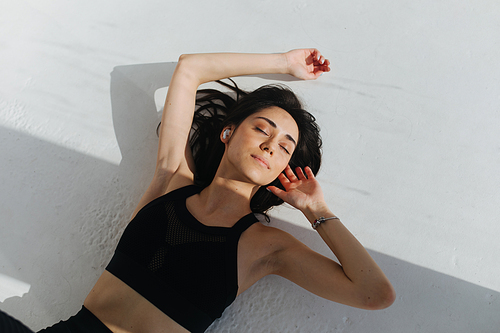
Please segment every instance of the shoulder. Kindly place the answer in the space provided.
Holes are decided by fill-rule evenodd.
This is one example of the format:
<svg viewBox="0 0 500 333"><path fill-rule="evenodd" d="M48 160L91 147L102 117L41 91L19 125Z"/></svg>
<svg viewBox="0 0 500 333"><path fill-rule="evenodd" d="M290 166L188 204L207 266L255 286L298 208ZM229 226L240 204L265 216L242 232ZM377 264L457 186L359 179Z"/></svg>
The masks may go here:
<svg viewBox="0 0 500 333"><path fill-rule="evenodd" d="M257 222L245 231L242 235L240 241L243 246L242 250L251 252L255 265L264 262L268 263L272 260L274 262L273 266L278 269L279 263L279 258L282 257L283 253L297 247L306 246L290 234L282 230L272 226L266 225L261 222ZM276 272L268 272L272 274Z"/></svg>
<svg viewBox="0 0 500 333"><path fill-rule="evenodd" d="M170 192L186 186L193 185L193 179L192 174L185 170L173 171L167 169L157 168L151 182L151 183L143 195L132 215L132 218L146 205L156 199Z"/></svg>
<svg viewBox="0 0 500 333"><path fill-rule="evenodd" d="M273 249L280 250L298 242L301 243L297 239L290 234L283 230L267 224L266 222L256 222L252 227L248 229L248 236L252 238L256 242L269 242L273 244Z"/></svg>
<svg viewBox="0 0 500 333"><path fill-rule="evenodd" d="M241 236L238 245L238 266L239 294L247 289L263 277L272 274L278 274L286 263L282 259L287 257L282 254L285 253L296 244L302 244L294 237L283 230L257 222L248 228Z"/></svg>

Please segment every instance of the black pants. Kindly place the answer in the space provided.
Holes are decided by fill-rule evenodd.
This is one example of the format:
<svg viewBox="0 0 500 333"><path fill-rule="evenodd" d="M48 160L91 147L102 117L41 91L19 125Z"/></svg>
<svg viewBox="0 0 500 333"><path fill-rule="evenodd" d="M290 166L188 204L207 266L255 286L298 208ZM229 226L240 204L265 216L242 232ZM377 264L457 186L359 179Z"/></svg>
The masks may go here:
<svg viewBox="0 0 500 333"><path fill-rule="evenodd" d="M101 321L86 308L84 306L76 315L71 317L67 321L62 321L48 328L39 331L39 333L112 333ZM19 321L0 311L0 333L35 333Z"/></svg>

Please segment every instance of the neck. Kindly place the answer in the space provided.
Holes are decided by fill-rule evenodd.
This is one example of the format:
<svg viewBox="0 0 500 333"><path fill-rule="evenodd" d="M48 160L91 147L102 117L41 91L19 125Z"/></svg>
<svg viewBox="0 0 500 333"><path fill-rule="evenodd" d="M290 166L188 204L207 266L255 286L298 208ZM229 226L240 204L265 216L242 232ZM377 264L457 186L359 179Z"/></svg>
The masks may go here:
<svg viewBox="0 0 500 333"><path fill-rule="evenodd" d="M250 205L250 201L252 197L259 188L259 186L231 179L220 177L216 175L211 184L200 193L200 202L203 207L203 210L209 215L215 212L221 212L230 216L237 215L235 216L245 215L251 212Z"/></svg>

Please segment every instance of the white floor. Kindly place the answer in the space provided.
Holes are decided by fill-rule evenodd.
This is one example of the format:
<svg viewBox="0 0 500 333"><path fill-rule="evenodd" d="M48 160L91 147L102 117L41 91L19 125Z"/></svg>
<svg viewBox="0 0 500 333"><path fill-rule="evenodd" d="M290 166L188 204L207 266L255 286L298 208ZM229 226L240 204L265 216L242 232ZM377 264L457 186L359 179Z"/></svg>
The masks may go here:
<svg viewBox="0 0 500 333"><path fill-rule="evenodd" d="M40 1L24 0L1 5L0 24L0 308L37 330L76 313L109 259L128 218L149 181L154 167L158 116L155 96L160 100L179 55L192 52L278 52L300 47L317 47L332 61L334 70L314 82L286 81L288 77L270 76L237 78L238 83L249 90L280 79L293 88L318 119L324 140L324 164L319 176L332 208L384 268L397 290L397 301L387 310L368 312L325 301L280 278L268 276L242 295L208 331L213 332L497 332L500 322L500 265L500 222L500 5L495 1L339 1L335 0L241 1ZM321 253L332 256L300 214L285 206L274 211L272 224L285 229Z"/></svg>

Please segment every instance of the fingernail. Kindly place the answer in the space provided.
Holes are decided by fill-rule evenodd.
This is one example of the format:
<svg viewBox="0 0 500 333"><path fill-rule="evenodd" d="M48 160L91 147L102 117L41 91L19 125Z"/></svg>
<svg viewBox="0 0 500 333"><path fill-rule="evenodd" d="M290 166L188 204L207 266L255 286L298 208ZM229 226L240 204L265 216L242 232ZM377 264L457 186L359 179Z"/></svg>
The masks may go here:
<svg viewBox="0 0 500 333"><path fill-rule="evenodd" d="M266 190L271 193L273 192L268 188L266 186Z"/></svg>

